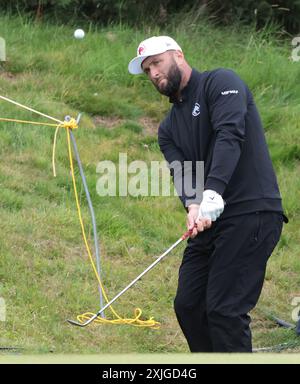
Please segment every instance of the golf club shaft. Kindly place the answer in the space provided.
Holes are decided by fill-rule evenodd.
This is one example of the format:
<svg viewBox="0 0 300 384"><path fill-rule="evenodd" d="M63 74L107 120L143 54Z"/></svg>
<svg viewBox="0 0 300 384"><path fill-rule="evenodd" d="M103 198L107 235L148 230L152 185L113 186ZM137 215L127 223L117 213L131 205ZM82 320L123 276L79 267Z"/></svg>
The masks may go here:
<svg viewBox="0 0 300 384"><path fill-rule="evenodd" d="M70 320L68 320L71 324L81 326L85 326L89 324L93 321L106 309L111 305L122 295L140 279L148 272L157 264L168 254L178 245L184 240L188 238L191 235L192 231L191 229L190 231L188 231L182 236L169 248L160 256L149 266L138 276L127 286L120 292L102 308L94 315L88 320L84 323L80 323Z"/></svg>
<svg viewBox="0 0 300 384"><path fill-rule="evenodd" d="M182 238L181 238L175 243L166 251L159 257L146 269L138 276L126 287L120 292L108 303L100 310L98 311L97 315L101 314L104 310L108 307L116 300L122 295L130 288L148 272L157 264L170 252L182 241Z"/></svg>

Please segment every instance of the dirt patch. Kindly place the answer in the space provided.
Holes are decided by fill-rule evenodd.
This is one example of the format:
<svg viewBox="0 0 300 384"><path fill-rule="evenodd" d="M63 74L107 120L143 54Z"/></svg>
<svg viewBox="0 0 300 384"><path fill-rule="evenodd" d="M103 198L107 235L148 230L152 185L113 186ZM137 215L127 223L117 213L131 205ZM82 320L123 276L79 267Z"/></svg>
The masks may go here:
<svg viewBox="0 0 300 384"><path fill-rule="evenodd" d="M159 123L156 119L151 118L147 117L142 117L136 122L143 127L143 134L149 136L156 136L157 134ZM98 116L94 116L93 121L96 126L102 125L110 129L112 129L126 122L127 120L116 117L112 117L97 115Z"/></svg>
<svg viewBox="0 0 300 384"><path fill-rule="evenodd" d="M5 71L1 71L0 69L0 78L10 81L14 81L18 80L18 79L17 75L14 74L10 72Z"/></svg>
<svg viewBox="0 0 300 384"><path fill-rule="evenodd" d="M97 126L97 125L101 125L106 127L109 128L113 128L123 123L125 120L115 117L111 117L96 115L93 119L94 124Z"/></svg>
<svg viewBox="0 0 300 384"><path fill-rule="evenodd" d="M157 134L159 123L156 119L150 118L148 117L144 117L139 119L139 123L143 128L143 133L148 136L156 136Z"/></svg>

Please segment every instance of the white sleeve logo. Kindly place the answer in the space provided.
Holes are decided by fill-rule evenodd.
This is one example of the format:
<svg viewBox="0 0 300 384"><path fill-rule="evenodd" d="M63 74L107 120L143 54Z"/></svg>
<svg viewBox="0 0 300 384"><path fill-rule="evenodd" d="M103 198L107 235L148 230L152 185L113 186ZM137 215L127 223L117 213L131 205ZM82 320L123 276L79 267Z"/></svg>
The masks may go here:
<svg viewBox="0 0 300 384"><path fill-rule="evenodd" d="M227 90L229 91L224 91L220 93L223 95L233 94L237 94L240 92L237 90Z"/></svg>

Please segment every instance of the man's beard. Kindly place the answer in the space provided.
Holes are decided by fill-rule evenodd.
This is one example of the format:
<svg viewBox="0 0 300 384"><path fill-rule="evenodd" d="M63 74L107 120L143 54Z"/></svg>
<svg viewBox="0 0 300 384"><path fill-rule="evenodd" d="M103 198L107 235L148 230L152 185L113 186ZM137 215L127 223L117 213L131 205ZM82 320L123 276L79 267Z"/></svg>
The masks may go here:
<svg viewBox="0 0 300 384"><path fill-rule="evenodd" d="M178 93L180 86L182 78L182 75L176 63L174 63L170 68L168 73L166 77L167 83L165 86L161 87L160 88L158 84L154 84L158 91L162 94L169 97L175 96Z"/></svg>

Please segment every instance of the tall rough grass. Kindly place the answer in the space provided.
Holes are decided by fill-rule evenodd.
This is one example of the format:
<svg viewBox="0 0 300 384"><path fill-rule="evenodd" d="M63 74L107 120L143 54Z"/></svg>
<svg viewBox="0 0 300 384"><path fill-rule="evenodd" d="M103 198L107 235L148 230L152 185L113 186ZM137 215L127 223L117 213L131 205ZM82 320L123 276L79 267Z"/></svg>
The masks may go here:
<svg viewBox="0 0 300 384"><path fill-rule="evenodd" d="M299 123L300 63L290 61L291 49L289 40L277 40L277 30L267 29L257 32L249 28L217 28L202 20L183 21L160 29L152 27L136 30L123 25L106 28L89 27L85 39L75 41L71 27L29 23L25 19L0 16L0 35L7 40L7 62L0 67L0 93L60 119L67 114L76 116L79 111L84 113L80 129L75 133L95 209L100 237L104 283L110 299L146 267L185 230L185 214L177 197L100 198L96 192L97 175L96 166L100 160L117 161L119 152L127 152L129 160L162 160L156 141L156 126L170 107L167 100L159 96L143 76L133 77L127 73L127 64L134 55L139 41L154 34L170 34L179 42L190 64L201 70L223 67L232 68L247 82L253 93L261 113L272 158L277 172L285 209L291 221L285 227L280 243L269 262L265 285L260 302L254 313L253 329L255 346L265 346L286 342L299 343L292 332L277 328L264 314L268 310L291 322L292 299L300 296L300 264L299 259L300 219L299 186L300 156ZM97 286L81 238L68 166L65 132L60 132L56 160L58 177L53 179L51 165L53 129L0 122L0 296L6 300L7 320L1 323L0 345L12 345L24 348L24 353L45 353L50 351L68 353L187 352L187 347L177 324L172 305L183 246L177 250L116 303L116 308L123 316L132 316L135 306L141 307L145 318L152 316L163 323L160 331L110 325L92 326L84 331L72 328L64 320L88 310L96 310L99 304ZM1 101L0 116L37 120L34 115ZM92 244L90 219L82 188L78 182L82 208L89 239Z"/></svg>

